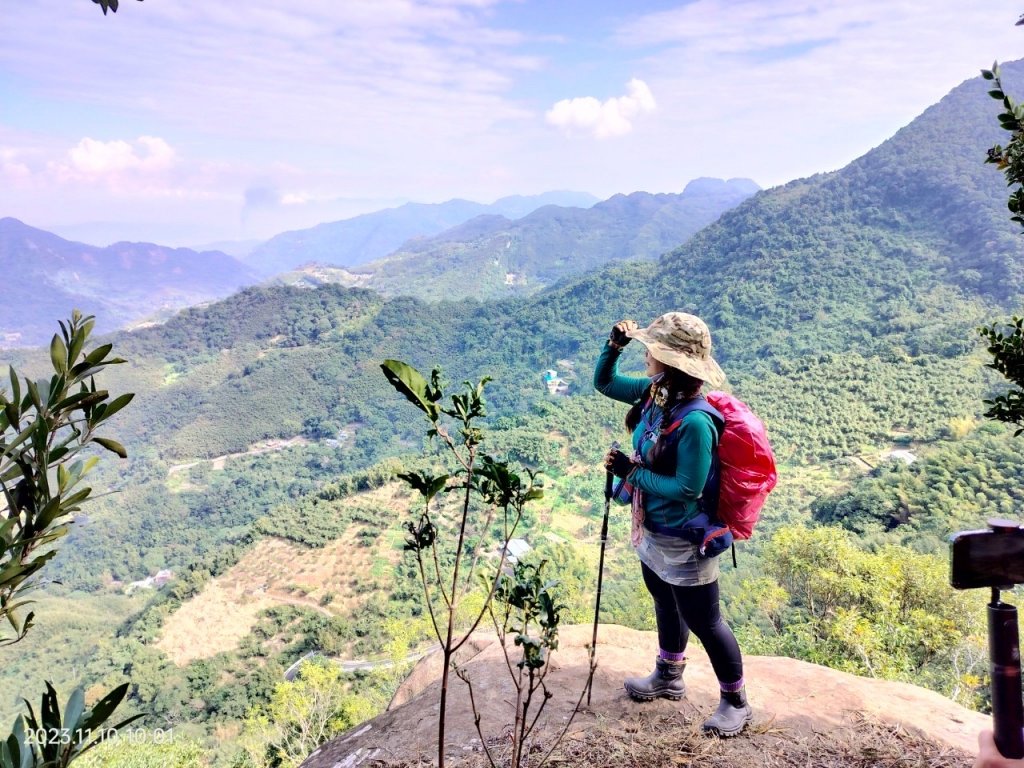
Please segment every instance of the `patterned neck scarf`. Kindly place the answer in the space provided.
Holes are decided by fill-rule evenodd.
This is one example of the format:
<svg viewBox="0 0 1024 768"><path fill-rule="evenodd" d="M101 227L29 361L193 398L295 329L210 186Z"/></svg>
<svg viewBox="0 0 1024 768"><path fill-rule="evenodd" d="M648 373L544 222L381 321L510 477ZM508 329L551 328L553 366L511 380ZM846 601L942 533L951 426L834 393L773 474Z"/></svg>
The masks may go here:
<svg viewBox="0 0 1024 768"><path fill-rule="evenodd" d="M663 383L664 377L664 373L660 373L652 377L652 381L650 389L650 397L656 405L663 409L670 406L688 399L683 392L670 393L667 385Z"/></svg>

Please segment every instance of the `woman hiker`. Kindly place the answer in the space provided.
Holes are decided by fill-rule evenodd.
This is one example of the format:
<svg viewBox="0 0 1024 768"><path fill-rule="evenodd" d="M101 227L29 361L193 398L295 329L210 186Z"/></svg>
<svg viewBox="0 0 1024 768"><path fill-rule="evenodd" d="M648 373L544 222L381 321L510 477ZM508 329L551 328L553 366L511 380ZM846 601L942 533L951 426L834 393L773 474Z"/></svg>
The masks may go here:
<svg viewBox="0 0 1024 768"><path fill-rule="evenodd" d="M625 422L632 433L632 456L613 449L605 458L606 468L632 486L633 538L645 585L653 598L660 647L654 671L645 677L628 677L623 685L632 698L645 702L661 697L677 700L685 694L683 675L687 642L692 629L706 649L722 692L717 711L703 723L703 731L725 737L738 735L753 718L745 696L741 654L737 641L719 613L718 557L701 555L699 543L709 522L702 510L701 498L724 423L715 410L703 405L702 384L720 385L726 377L711 355L711 334L701 318L681 312L668 312L641 330L632 319L616 323L595 367L594 387L604 395L632 405ZM621 376L617 370L621 349L634 338L646 346L646 377ZM676 417L686 408L680 424L667 435L661 435L667 419Z"/></svg>

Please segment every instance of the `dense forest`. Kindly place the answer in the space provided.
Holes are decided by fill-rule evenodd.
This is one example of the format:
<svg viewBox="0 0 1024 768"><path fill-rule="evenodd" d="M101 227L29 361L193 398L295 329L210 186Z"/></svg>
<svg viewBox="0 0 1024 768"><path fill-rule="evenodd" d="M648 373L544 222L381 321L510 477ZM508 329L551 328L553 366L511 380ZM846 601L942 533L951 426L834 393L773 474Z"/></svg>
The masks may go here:
<svg viewBox="0 0 1024 768"><path fill-rule="evenodd" d="M982 400L1002 386L989 369L975 327L1018 310L1024 293L1024 257L1006 215L1003 181L981 161L997 135L983 82L972 79L887 142L843 169L757 194L657 262L625 263L568 279L537 295L484 304L473 300L432 303L337 286L252 288L210 306L187 310L163 325L110 338L129 364L108 372L110 388L139 393L115 424L131 458L103 465L94 485L110 491L80 518L52 566L55 579L39 609L47 636L61 635L61 666L42 630L15 649L1 672L0 716L13 716L21 694L45 677L107 686L131 680L131 705L159 726L213 747L219 765L256 765L280 736L271 726L286 697L315 682L347 695L339 730L383 707L402 671L344 673L327 661L289 684L282 672L307 652L338 659L403 658L427 639L412 562L403 556L402 523L413 514L396 474L437 462L415 411L386 384L378 366L384 358L403 359L426 371L437 364L453 383L487 376L488 450L545 474L545 497L522 529L535 558L555 561L573 620L585 621L591 609L601 505L600 454L623 434L621 409L591 392L590 371L609 326L625 316L644 322L671 307L707 317L730 387L763 417L776 448L781 477L754 538L739 549L738 568L723 567L724 605L748 652L786 654L856 672L925 684L962 702L984 707L981 595L952 593L945 570L944 539L951 531L1020 510L1020 449L1006 428L981 422ZM168 639L190 605L231 587L262 608L233 641L190 658L173 658ZM626 514L613 515L603 619L649 629L653 622L628 545ZM175 576L162 590L124 592L128 583L170 568ZM540 376L553 368L570 384L568 397L550 396ZM13 361L19 369L42 370L42 353L25 353ZM640 352L630 347L623 367L640 369ZM327 560L343 560L344 571L325 571ZM1009 83L1024 69L1006 66Z"/></svg>

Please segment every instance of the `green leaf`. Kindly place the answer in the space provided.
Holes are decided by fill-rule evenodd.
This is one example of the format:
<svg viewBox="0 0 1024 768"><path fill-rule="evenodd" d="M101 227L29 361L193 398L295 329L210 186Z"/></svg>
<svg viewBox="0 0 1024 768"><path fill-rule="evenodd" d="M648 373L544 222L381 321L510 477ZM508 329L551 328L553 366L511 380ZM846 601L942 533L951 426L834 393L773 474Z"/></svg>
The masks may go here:
<svg viewBox="0 0 1024 768"><path fill-rule="evenodd" d="M390 384L434 421L438 415L438 408L435 403L431 401L429 388L426 379L413 367L401 361L389 359L382 362L381 367Z"/></svg>
<svg viewBox="0 0 1024 768"><path fill-rule="evenodd" d="M20 403L22 397L21 393L20 380L16 373L12 365L9 369L9 373L12 389L12 402L16 404Z"/></svg>
<svg viewBox="0 0 1024 768"><path fill-rule="evenodd" d="M134 393L126 393L116 398L108 404L102 418L103 420L108 419L118 412L130 403L134 397Z"/></svg>
<svg viewBox="0 0 1024 768"><path fill-rule="evenodd" d="M35 421L25 427L13 441L7 443L4 451L10 455L13 451L13 449L19 446L29 438L33 433L37 422ZM0 480L8 480L8 475L6 474L0 478Z"/></svg>
<svg viewBox="0 0 1024 768"><path fill-rule="evenodd" d="M67 370L67 350L58 334L54 334L51 341L50 348L50 358L55 371L64 374Z"/></svg>
<svg viewBox="0 0 1024 768"><path fill-rule="evenodd" d="M118 442L109 438L95 437L94 440L98 444L122 458L127 458L127 450Z"/></svg>
<svg viewBox="0 0 1024 768"><path fill-rule="evenodd" d="M88 353L85 358L85 361L91 365L96 365L106 357L113 348L112 344L108 343L100 346Z"/></svg>
<svg viewBox="0 0 1024 768"><path fill-rule="evenodd" d="M428 502L439 492L445 487L451 475L445 474L435 477L428 476L415 472L401 473L396 476L403 480L414 489L421 493Z"/></svg>
<svg viewBox="0 0 1024 768"><path fill-rule="evenodd" d="M26 383L28 390L28 396L31 403L37 410L41 410L42 406L42 402L38 388L38 385L30 380L26 379Z"/></svg>
<svg viewBox="0 0 1024 768"><path fill-rule="evenodd" d="M73 733L77 730L85 708L84 690L79 687L72 692L64 708L64 728Z"/></svg>
<svg viewBox="0 0 1024 768"><path fill-rule="evenodd" d="M55 518L62 514L67 514L61 509L66 505L62 505L60 496L55 496L47 501L40 511L37 517L36 523L40 531L45 531L51 525Z"/></svg>
<svg viewBox="0 0 1024 768"><path fill-rule="evenodd" d="M123 700L129 688L129 683L123 683L111 691L101 699L87 712L82 720L81 729L89 731L97 730L99 726L106 722Z"/></svg>
<svg viewBox="0 0 1024 768"><path fill-rule="evenodd" d="M12 402L4 404L4 414L9 425L16 430L20 428L20 413L16 402Z"/></svg>
<svg viewBox="0 0 1024 768"><path fill-rule="evenodd" d="M981 76L986 80L994 80L994 75L991 71L982 69L981 72Z"/></svg>
<svg viewBox="0 0 1024 768"><path fill-rule="evenodd" d="M64 512L61 514L66 514L71 512L91 494L91 488L84 488L63 500L61 507Z"/></svg>

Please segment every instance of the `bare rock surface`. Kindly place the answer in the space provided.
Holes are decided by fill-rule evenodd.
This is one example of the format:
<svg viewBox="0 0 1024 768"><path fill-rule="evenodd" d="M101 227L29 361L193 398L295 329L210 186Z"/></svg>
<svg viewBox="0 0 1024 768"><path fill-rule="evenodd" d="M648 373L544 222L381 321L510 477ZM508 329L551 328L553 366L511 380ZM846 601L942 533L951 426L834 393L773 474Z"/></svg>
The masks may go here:
<svg viewBox="0 0 1024 768"><path fill-rule="evenodd" d="M585 697L558 751L561 760L580 766L611 760L626 764L745 766L805 765L809 766L910 765L949 766L969 764L979 730L989 725L988 717L957 705L941 695L909 684L864 678L789 658L745 657L745 677L756 719L744 736L720 742L700 735L699 726L718 704L718 686L704 650L692 643L685 675L687 694L683 701L638 703L628 698L621 685L626 676L648 673L657 652L656 634L603 624L598 635L597 665L589 707ZM435 653L421 660L399 689L387 712L322 746L303 763L302 768L352 768L363 763L411 764L437 761L437 715L441 670L441 654ZM511 732L515 691L501 649L493 634L473 637L460 652L457 663L469 674L486 744L499 755ZM591 626L572 626L561 629L559 650L553 655L546 685L552 694L534 733L543 752L566 726L586 683ZM450 675L445 753L452 764L485 764L465 682ZM882 759L891 752L894 762ZM654 748L654 758L643 751Z"/></svg>

